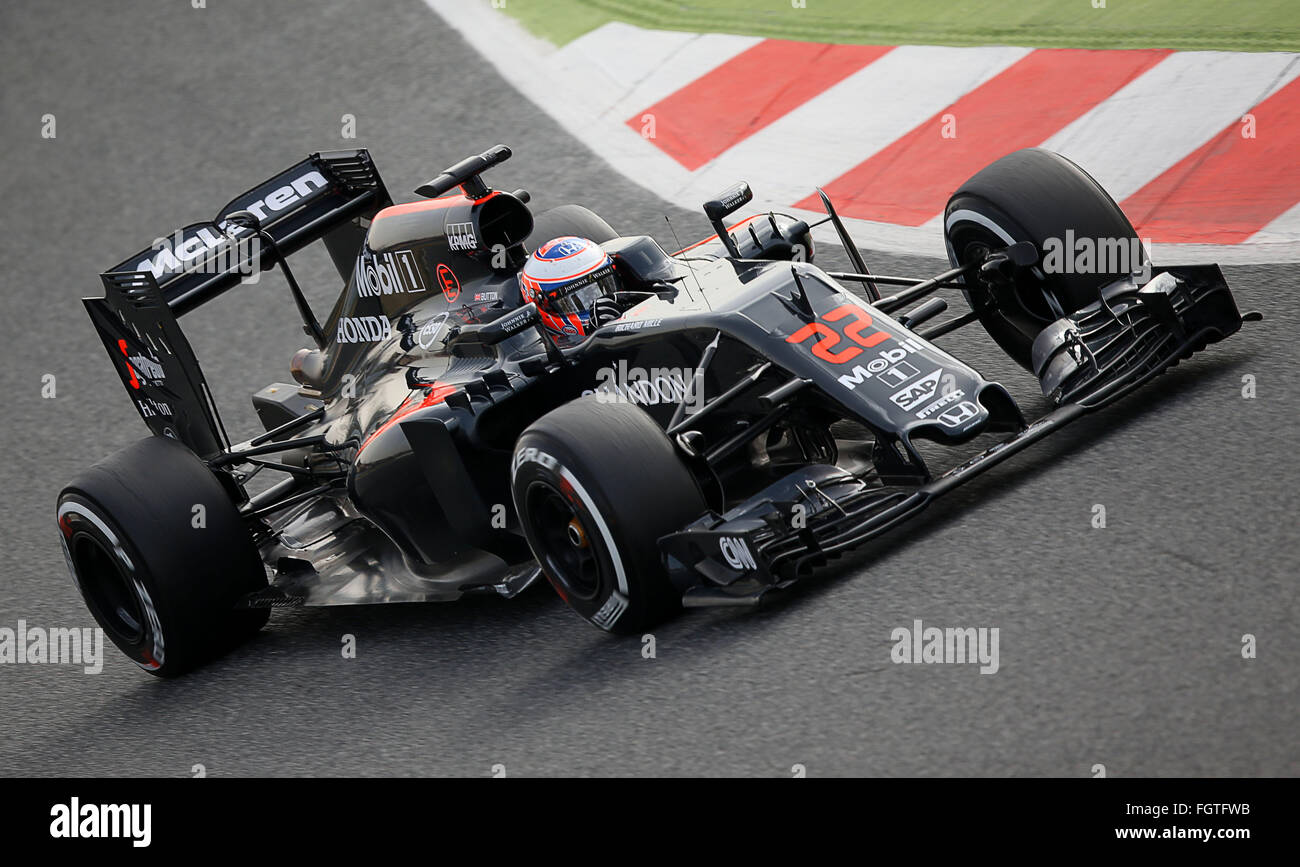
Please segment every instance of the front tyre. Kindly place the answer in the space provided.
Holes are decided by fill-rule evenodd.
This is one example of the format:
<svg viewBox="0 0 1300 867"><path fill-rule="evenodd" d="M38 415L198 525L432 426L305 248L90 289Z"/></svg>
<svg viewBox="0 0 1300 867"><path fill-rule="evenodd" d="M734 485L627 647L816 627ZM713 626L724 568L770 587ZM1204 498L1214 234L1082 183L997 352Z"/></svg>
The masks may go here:
<svg viewBox="0 0 1300 867"><path fill-rule="evenodd" d="M547 578L569 606L595 626L619 634L637 633L667 618L680 609L680 592L671 584L658 552L658 539L685 526L706 511L705 502L694 477L676 453L666 434L644 411L634 405L588 395L549 412L527 428L518 438L512 468L512 495L525 535Z"/></svg>
<svg viewBox="0 0 1300 867"><path fill-rule="evenodd" d="M980 280L965 280L967 296L988 333L1018 364L1031 369L1032 342L1046 325L1098 301L1103 287L1141 268L1145 253L1127 217L1101 186L1080 167L1061 155L1037 147L1011 152L974 175L951 196L945 211L945 238L950 260L955 267L982 259L988 252L1029 240L1045 256L1039 266L1018 271L1013 284L994 294ZM1093 252L1089 260L1054 263L1048 251L1054 249L1072 259L1078 244Z"/></svg>
<svg viewBox="0 0 1300 867"><path fill-rule="evenodd" d="M190 450L172 439L151 436L130 446L83 472L59 494L57 517L64 553L76 585L95 620L117 647L145 671L164 677L180 674L209 661L266 624L268 610L236 610L236 603L245 595L266 587L266 574L257 547L231 499L212 471Z"/></svg>

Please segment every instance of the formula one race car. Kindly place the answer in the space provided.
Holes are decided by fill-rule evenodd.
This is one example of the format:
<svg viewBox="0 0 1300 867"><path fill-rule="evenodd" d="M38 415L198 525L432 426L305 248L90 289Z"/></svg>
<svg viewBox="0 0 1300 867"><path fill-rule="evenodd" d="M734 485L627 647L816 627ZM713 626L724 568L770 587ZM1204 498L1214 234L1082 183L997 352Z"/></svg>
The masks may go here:
<svg viewBox="0 0 1300 867"><path fill-rule="evenodd" d="M1111 403L1192 353L1235 332L1244 322L1218 266L1152 267L1121 209L1088 174L1061 156L1037 148L1011 153L976 174L949 200L944 227L952 268L928 280L872 275L824 193L825 217L845 246L853 272L828 272L814 266L810 223L772 212L725 224L752 196L743 182L703 207L717 234L671 256L647 235L621 236L589 209L567 204L532 216L526 191L491 191L480 174L511 156L501 145L454 165L417 191L422 200L394 206L366 150L318 153L232 201L210 222L194 224L103 274L104 297L85 299L86 308L137 409L153 434L81 474L58 497L57 518L70 569L91 612L119 648L149 672L167 676L198 666L265 624L271 607L454 599L477 591L513 597L542 574L579 615L609 632L636 633L685 606L748 605L920 512L929 502L1084 414ZM292 358L294 384L274 383L251 397L265 431L232 445L177 318L279 263L313 345ZM611 318L568 326L525 296L519 273L531 254L568 235L596 242L607 254L620 288L601 299L620 305ZM1029 423L1008 391L934 345L934 340L975 320L1038 381L1054 409ZM345 285L325 323L317 321L285 258L322 239ZM922 459L917 441L957 447L983 434L998 441L936 475ZM938 324L943 287L961 288L972 309ZM1061 262L1062 238L1074 252L1092 244L1087 262Z"/></svg>

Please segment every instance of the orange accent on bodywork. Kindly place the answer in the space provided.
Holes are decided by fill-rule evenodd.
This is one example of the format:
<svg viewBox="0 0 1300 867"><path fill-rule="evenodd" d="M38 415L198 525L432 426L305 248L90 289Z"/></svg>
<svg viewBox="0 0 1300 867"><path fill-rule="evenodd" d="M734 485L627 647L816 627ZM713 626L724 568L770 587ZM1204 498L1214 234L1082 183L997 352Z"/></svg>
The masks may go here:
<svg viewBox="0 0 1300 867"><path fill-rule="evenodd" d="M128 359L126 362L127 369L130 374L130 384L132 388L137 389L141 387L133 367L129 360L129 353L126 340L121 338L118 342L119 347L123 355Z"/></svg>
<svg viewBox="0 0 1300 867"><path fill-rule="evenodd" d="M421 409L441 403L451 394L458 390L458 386L438 383L425 387L429 389L425 395L414 395L406 400L391 417L369 436L365 440L358 451L358 456L373 439L403 418Z"/></svg>
<svg viewBox="0 0 1300 867"><path fill-rule="evenodd" d="M812 354L818 358L833 364L843 364L860 354L863 350L857 347L851 347L838 353L830 352L831 348L840 342L841 336L828 326L820 322L814 322L804 326L786 339L787 343L801 343L814 335L819 335L821 339L811 348Z"/></svg>
<svg viewBox="0 0 1300 867"><path fill-rule="evenodd" d="M878 329L875 333L865 338L860 336L862 331L873 326L872 317L858 306L851 304L845 304L826 313L822 318L828 321L837 321L851 315L856 317L857 321L850 324L843 329L844 335L865 347L871 348L889 339L889 334Z"/></svg>
<svg viewBox="0 0 1300 867"><path fill-rule="evenodd" d="M683 248L672 255L677 256L695 248L715 240L720 240L718 235L714 234ZM749 223L766 215L764 214L757 214L740 221L726 229L730 233Z"/></svg>
<svg viewBox="0 0 1300 867"><path fill-rule="evenodd" d="M460 205L475 205L485 202L498 195L501 191L493 191L478 200L472 200L462 194L445 196L434 199L389 206L375 214L373 220L378 220L386 217L412 213L444 209Z"/></svg>

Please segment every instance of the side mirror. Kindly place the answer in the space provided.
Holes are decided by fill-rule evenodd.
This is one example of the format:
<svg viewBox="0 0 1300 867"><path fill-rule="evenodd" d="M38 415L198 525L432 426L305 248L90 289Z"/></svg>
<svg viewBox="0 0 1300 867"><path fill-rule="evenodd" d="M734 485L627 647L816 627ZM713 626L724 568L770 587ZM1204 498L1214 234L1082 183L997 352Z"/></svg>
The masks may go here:
<svg viewBox="0 0 1300 867"><path fill-rule="evenodd" d="M739 252L723 222L723 218L732 213L752 200L753 194L747 182L741 181L725 190L716 198L707 202L703 206L706 215L720 240L733 260L740 258Z"/></svg>
<svg viewBox="0 0 1300 867"><path fill-rule="evenodd" d="M702 206L710 223L716 223L752 200L753 196L752 190L746 182L741 181L725 190L714 199L707 202Z"/></svg>
<svg viewBox="0 0 1300 867"><path fill-rule="evenodd" d="M469 344L477 344L481 346L493 346L525 330L535 327L541 323L541 317L535 303L528 303L517 310L488 323L462 326L447 345L465 346Z"/></svg>
<svg viewBox="0 0 1300 867"><path fill-rule="evenodd" d="M1009 279L1018 268L1025 268L1035 266L1039 261L1039 251L1036 245L1029 241L1022 241L1011 245L1003 250L991 254L979 268L982 275L997 275L1002 279Z"/></svg>
<svg viewBox="0 0 1300 867"><path fill-rule="evenodd" d="M1031 267L1039 262L1039 251L1035 244L1029 241L1022 241L1009 246L1006 251L1010 262L1019 267Z"/></svg>
<svg viewBox="0 0 1300 867"><path fill-rule="evenodd" d="M535 303L530 302L512 313L508 314L482 326L486 341L492 344L496 344L525 330L535 327L541 323L541 316Z"/></svg>

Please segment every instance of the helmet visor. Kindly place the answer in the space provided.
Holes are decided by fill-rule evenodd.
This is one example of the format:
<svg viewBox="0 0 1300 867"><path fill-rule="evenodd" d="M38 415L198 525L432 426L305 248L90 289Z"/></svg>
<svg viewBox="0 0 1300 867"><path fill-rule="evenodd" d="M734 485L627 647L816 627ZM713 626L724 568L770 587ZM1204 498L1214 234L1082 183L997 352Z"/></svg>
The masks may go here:
<svg viewBox="0 0 1300 867"><path fill-rule="evenodd" d="M547 299L547 306L552 312L562 315L580 314L588 312L593 308L596 299L603 295L611 295L620 290L616 275L612 269L594 280L581 284L575 289L564 291L557 297Z"/></svg>

